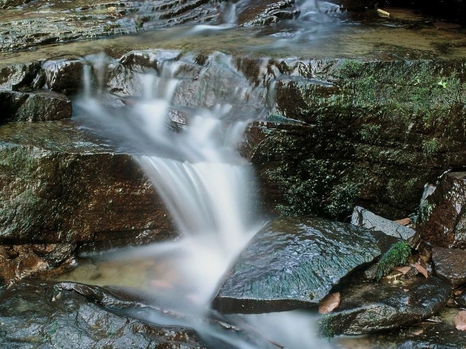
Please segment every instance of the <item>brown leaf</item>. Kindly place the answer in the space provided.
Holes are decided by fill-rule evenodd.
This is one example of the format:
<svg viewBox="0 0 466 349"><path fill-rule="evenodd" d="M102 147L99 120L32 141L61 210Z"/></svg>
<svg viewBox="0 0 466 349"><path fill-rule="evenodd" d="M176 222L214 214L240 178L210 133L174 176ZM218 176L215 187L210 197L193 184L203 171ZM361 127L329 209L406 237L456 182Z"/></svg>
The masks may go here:
<svg viewBox="0 0 466 349"><path fill-rule="evenodd" d="M400 272L404 275L405 275L413 268L409 266L404 266L402 267L395 267L394 269Z"/></svg>
<svg viewBox="0 0 466 349"><path fill-rule="evenodd" d="M413 332L414 335L419 335L423 333L425 331L423 329L419 329L419 330Z"/></svg>
<svg viewBox="0 0 466 349"><path fill-rule="evenodd" d="M338 292L327 295L324 299L322 299L319 303L319 313L324 314L326 314L332 311L339 306L341 298L339 292Z"/></svg>
<svg viewBox="0 0 466 349"><path fill-rule="evenodd" d="M454 326L455 324L456 329L463 331L466 331L466 312L464 309L463 311L459 311L458 313L453 320Z"/></svg>
<svg viewBox="0 0 466 349"><path fill-rule="evenodd" d="M411 221L409 217L401 219L398 220L395 220L395 222L401 225L407 226Z"/></svg>
<svg viewBox="0 0 466 349"><path fill-rule="evenodd" d="M414 263L413 265L418 271L420 273L426 278L428 278L429 277L428 272L425 268L418 263Z"/></svg>

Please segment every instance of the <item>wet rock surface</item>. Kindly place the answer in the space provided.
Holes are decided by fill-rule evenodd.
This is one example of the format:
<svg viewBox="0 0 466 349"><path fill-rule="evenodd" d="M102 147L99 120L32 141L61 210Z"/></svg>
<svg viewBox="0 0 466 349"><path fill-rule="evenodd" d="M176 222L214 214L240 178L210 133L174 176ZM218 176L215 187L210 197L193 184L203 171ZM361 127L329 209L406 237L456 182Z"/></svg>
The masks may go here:
<svg viewBox="0 0 466 349"><path fill-rule="evenodd" d="M451 172L443 176L438 185L434 186L435 190L424 200L421 206L421 222L418 226L418 231L422 238L434 246L465 249L466 247L466 219L464 216L464 207L466 203L466 172Z"/></svg>
<svg viewBox="0 0 466 349"><path fill-rule="evenodd" d="M71 118L72 112L72 102L64 95L48 91L21 92L11 91L0 91L0 108L2 112L0 123L15 121L46 121L59 120L67 118Z"/></svg>
<svg viewBox="0 0 466 349"><path fill-rule="evenodd" d="M464 263L466 259L466 251L458 249L449 249L438 247L434 247L432 250L432 259L433 265L436 275L440 277L448 282L455 288L466 284L466 271Z"/></svg>
<svg viewBox="0 0 466 349"><path fill-rule="evenodd" d="M85 39L89 40L111 35L130 34L146 30L188 23L193 24L214 21L220 13L220 2L214 1L195 0L186 2L168 1L129 1L111 2L105 1L83 2L35 1L24 3L9 3L2 6L8 8L0 18L0 51L17 50L39 45L65 42Z"/></svg>
<svg viewBox="0 0 466 349"><path fill-rule="evenodd" d="M329 335L341 334L354 335L371 333L417 323L442 310L451 294L451 288L447 283L435 277L425 278L420 276L412 279L405 283L397 285L383 284L360 284L345 289L342 293L342 301L337 311L325 315L321 323L321 327L324 334Z"/></svg>
<svg viewBox="0 0 466 349"><path fill-rule="evenodd" d="M150 183L132 159L130 154L112 151L110 146L98 145L94 137L79 129L78 125L70 121L62 123L12 123L2 126L0 136L1 171L0 240L2 244L21 244L33 242L40 244L77 243L83 248L95 249L128 244L128 238L135 243L147 242L166 238L173 233L173 227L164 207ZM159 214L156 207L160 208Z"/></svg>
<svg viewBox="0 0 466 349"><path fill-rule="evenodd" d="M274 221L256 235L253 241L240 256L221 287L213 303L214 308L222 312L253 313L289 310L301 307L309 307L315 305L327 295L333 286L354 270L371 262L383 253L382 248L397 240L381 234L372 233L368 230L341 223L313 218L283 218ZM379 248L378 243L385 246Z"/></svg>
<svg viewBox="0 0 466 349"><path fill-rule="evenodd" d="M337 342L339 348L346 348L353 349L362 347L369 348L392 349L411 349L430 348L449 349L464 348L466 341L466 333L455 329L451 324L431 322L424 322L424 323L410 327L366 336L364 339L355 340L347 337L339 339Z"/></svg>
<svg viewBox="0 0 466 349"><path fill-rule="evenodd" d="M192 330L175 327L164 328L146 324L138 320L118 315L118 311L131 307L139 308L143 305L136 299L123 299L106 289L79 284L31 281L19 283L0 292L0 320L2 324L0 340L0 346L7 348L48 348L52 347L69 348L100 348L104 347L119 348L157 348L161 347L178 348L207 348L201 344Z"/></svg>

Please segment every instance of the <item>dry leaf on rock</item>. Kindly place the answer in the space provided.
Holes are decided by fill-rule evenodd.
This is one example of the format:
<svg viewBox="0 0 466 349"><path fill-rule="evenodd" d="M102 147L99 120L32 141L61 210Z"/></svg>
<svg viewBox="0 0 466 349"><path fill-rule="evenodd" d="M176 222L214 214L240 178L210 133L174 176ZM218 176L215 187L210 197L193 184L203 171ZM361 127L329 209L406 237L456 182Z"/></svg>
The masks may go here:
<svg viewBox="0 0 466 349"><path fill-rule="evenodd" d="M420 273L426 278L428 278L429 277L427 269L423 267L418 263L416 263L412 265L418 270L419 274Z"/></svg>
<svg viewBox="0 0 466 349"><path fill-rule="evenodd" d="M411 222L410 218L402 218L404 219L395 220L395 222L401 225L406 226Z"/></svg>
<svg viewBox="0 0 466 349"><path fill-rule="evenodd" d="M459 311L458 313L453 320L454 326L455 324L456 329L463 331L466 331L466 312L464 309L463 311Z"/></svg>
<svg viewBox="0 0 466 349"><path fill-rule="evenodd" d="M341 293L337 292L328 295L323 299L319 302L319 313L324 314L326 314L332 311L339 306L341 299L340 294Z"/></svg>
<svg viewBox="0 0 466 349"><path fill-rule="evenodd" d="M412 268L409 266L405 266L401 267L395 267L394 269L400 272L404 275L406 275Z"/></svg>

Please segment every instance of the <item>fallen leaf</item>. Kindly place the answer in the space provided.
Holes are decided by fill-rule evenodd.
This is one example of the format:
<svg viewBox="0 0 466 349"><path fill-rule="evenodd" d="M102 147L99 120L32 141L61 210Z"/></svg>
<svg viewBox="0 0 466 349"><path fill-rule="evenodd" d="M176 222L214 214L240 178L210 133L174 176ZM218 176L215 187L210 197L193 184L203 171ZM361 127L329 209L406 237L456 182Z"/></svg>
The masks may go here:
<svg viewBox="0 0 466 349"><path fill-rule="evenodd" d="M395 222L401 225L406 226L411 222L410 218L408 216L407 218L399 219L400 220L395 220Z"/></svg>
<svg viewBox="0 0 466 349"><path fill-rule="evenodd" d="M458 313L453 320L454 326L455 324L456 329L463 331L466 331L466 312L464 309L463 311L459 311Z"/></svg>
<svg viewBox="0 0 466 349"><path fill-rule="evenodd" d="M319 313L324 314L326 314L332 311L339 306L341 298L339 292L338 292L327 295L324 299L322 299L319 303Z"/></svg>
<svg viewBox="0 0 466 349"><path fill-rule="evenodd" d="M455 296L458 296L462 294L463 292L463 290L455 290L454 293Z"/></svg>
<svg viewBox="0 0 466 349"><path fill-rule="evenodd" d="M425 278L429 278L428 271L418 263L415 263L413 266L417 269L419 273L421 273Z"/></svg>
<svg viewBox="0 0 466 349"><path fill-rule="evenodd" d="M413 268L409 266L404 266L402 267L395 267L394 269L400 272L404 275L405 275Z"/></svg>
<svg viewBox="0 0 466 349"><path fill-rule="evenodd" d="M424 331L425 330L422 329L418 330L412 333L415 335L419 335L423 333Z"/></svg>

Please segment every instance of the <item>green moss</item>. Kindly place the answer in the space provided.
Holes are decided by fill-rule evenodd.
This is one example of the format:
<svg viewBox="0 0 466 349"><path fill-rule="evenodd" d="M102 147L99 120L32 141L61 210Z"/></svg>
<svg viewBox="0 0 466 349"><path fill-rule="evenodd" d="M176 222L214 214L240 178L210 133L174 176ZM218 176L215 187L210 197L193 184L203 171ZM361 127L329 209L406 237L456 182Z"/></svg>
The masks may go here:
<svg viewBox="0 0 466 349"><path fill-rule="evenodd" d="M411 248L407 241L399 241L392 246L387 252L385 252L375 266L375 276L376 280L380 280L384 276L388 274L394 267L405 264L407 260L411 253Z"/></svg>
<svg viewBox="0 0 466 349"><path fill-rule="evenodd" d="M329 315L325 315L323 316L322 316L318 323L318 332L321 338L322 337L328 339L332 339L336 334L335 330L333 327L332 317Z"/></svg>
<svg viewBox="0 0 466 349"><path fill-rule="evenodd" d="M360 184L349 181L342 180L341 173L343 168L349 166L349 164L336 162L325 159L320 159L310 158L296 164L296 167L285 165L266 172L269 178L278 184L283 193L285 203L277 205L277 208L283 216L316 215L323 215L337 218L341 215L346 214L353 208L354 202L360 191Z"/></svg>

